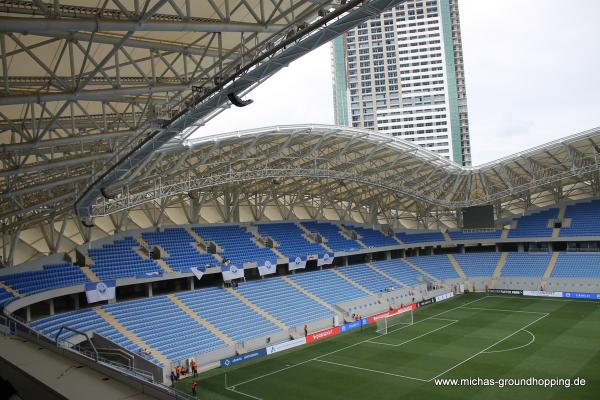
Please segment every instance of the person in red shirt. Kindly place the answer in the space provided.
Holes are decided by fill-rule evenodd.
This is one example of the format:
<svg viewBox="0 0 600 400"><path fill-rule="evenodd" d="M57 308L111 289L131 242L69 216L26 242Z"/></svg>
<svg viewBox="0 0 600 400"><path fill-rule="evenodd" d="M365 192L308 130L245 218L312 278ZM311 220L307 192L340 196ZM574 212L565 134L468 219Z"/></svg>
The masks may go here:
<svg viewBox="0 0 600 400"><path fill-rule="evenodd" d="M197 390L196 392L197 386L197 382L195 381L194 380L191 387L192 393L195 397L197 394Z"/></svg>
<svg viewBox="0 0 600 400"><path fill-rule="evenodd" d="M192 360L191 364L191 368L193 376L193 377L197 377L197 365L195 361L196 360Z"/></svg>

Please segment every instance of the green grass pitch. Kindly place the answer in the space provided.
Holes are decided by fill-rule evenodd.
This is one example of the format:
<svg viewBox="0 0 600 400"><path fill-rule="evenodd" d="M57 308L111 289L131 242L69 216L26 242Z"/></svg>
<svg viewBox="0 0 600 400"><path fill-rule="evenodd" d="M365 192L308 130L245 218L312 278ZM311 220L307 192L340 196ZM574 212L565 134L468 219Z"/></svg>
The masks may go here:
<svg viewBox="0 0 600 400"><path fill-rule="evenodd" d="M374 326L354 331L224 370L218 369L201 374L198 379L198 397L202 399L299 399L451 399L600 399L600 306L597 302L503 296L488 296L477 294L459 296L451 300L424 307L414 312L414 325L393 327L387 335L376 335ZM436 379L473 379L526 378L571 379L571 386L494 386L476 385L447 386L436 385ZM191 378L178 382L178 389L190 393ZM575 386L575 378L585 378L585 385Z"/></svg>

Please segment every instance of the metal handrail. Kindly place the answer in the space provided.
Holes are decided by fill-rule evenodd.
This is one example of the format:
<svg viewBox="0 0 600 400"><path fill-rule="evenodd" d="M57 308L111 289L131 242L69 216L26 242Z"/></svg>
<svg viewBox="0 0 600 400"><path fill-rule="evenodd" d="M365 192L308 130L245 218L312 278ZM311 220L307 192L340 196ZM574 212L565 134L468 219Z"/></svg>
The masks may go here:
<svg viewBox="0 0 600 400"><path fill-rule="evenodd" d="M66 326L63 325L55 336L54 341L57 347L60 347L59 340L61 333L65 330L71 331L81 335L85 336L87 340L90 344L94 352L94 358L97 362L98 360L98 352L95 346L88 335L88 334L82 331ZM68 341L64 341L62 342L66 342ZM72 345L71 348L73 347Z"/></svg>

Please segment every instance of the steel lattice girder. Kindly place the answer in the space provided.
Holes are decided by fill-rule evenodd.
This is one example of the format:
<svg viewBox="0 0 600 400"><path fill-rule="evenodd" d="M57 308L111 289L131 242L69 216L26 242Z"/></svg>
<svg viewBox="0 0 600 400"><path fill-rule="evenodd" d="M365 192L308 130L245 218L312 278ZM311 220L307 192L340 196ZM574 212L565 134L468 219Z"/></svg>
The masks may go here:
<svg viewBox="0 0 600 400"><path fill-rule="evenodd" d="M130 185L112 189L116 199L102 199L93 206L93 216L100 216L138 206L144 203L198 190L204 191L216 187L240 187L248 193L267 193L275 191L280 194L292 195L301 190L314 196L325 192L341 201L354 201L365 205L374 199L368 194L375 189L382 189L377 199L387 192L397 203L397 198L444 209L454 210L471 205L508 203L536 194L553 195L555 188L576 186L589 188L589 196L593 195L592 181L597 178L600 165L595 143L600 136L600 129L589 131L487 164L476 167L461 167L446 159L409 142L369 131L335 126L297 125L273 127L218 135L189 141L184 145L172 145L160 150L155 159L129 178ZM576 150L581 156L575 165L565 146ZM535 174L517 167L524 163L537 166ZM331 182L343 182L335 187ZM383 207L394 206L384 202Z"/></svg>
<svg viewBox="0 0 600 400"><path fill-rule="evenodd" d="M37 203L45 205L36 214L55 212L45 201L53 197L62 198L68 193L75 197L90 181L115 160L116 151L130 149L167 121L193 104L200 95L191 93L192 86L199 86L205 92L215 87L215 77L226 77L254 61L277 43L288 38L291 32L303 36L299 28L316 20L322 11L336 5L324 0L284 2L265 0L232 0L224 2L149 0L137 2L108 1L95 8L82 0L44 2L40 1L0 1L3 12L0 22L0 190L4 196L0 213L26 216L36 205L21 195L52 181L52 190L40 195ZM83 179L71 179L76 173Z"/></svg>

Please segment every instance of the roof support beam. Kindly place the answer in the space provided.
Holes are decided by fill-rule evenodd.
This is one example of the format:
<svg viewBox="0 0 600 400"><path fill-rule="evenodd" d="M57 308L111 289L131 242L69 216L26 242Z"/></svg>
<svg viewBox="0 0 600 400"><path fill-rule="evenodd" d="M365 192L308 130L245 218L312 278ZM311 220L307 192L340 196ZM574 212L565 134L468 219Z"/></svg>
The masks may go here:
<svg viewBox="0 0 600 400"><path fill-rule="evenodd" d="M129 96L135 96L158 93L183 91L188 89L190 85L158 85L154 86L146 86L91 90L87 90L76 92L42 93L35 94L4 96L0 96L0 105L31 104L60 101L105 101L116 97Z"/></svg>
<svg viewBox="0 0 600 400"><path fill-rule="evenodd" d="M233 22L178 21L177 22L161 21L140 22L132 20L98 19L56 19L40 18L0 17L0 32L11 32L25 34L33 32L46 32L61 31L74 32L78 31L97 32L122 32L135 31L140 32L144 31L153 32L243 32L276 33L284 29L286 25Z"/></svg>
<svg viewBox="0 0 600 400"><path fill-rule="evenodd" d="M135 38L129 38L123 42L123 47L146 49L203 56L212 57L218 57L220 53L216 50L200 46L183 46L173 42L169 42ZM116 45L120 40L119 36L81 32L62 32L58 31L48 32L41 31L39 32L30 32L30 34L37 36L66 39L87 42L92 41L96 43L112 45ZM224 58L232 58L237 55L236 54L224 54Z"/></svg>

